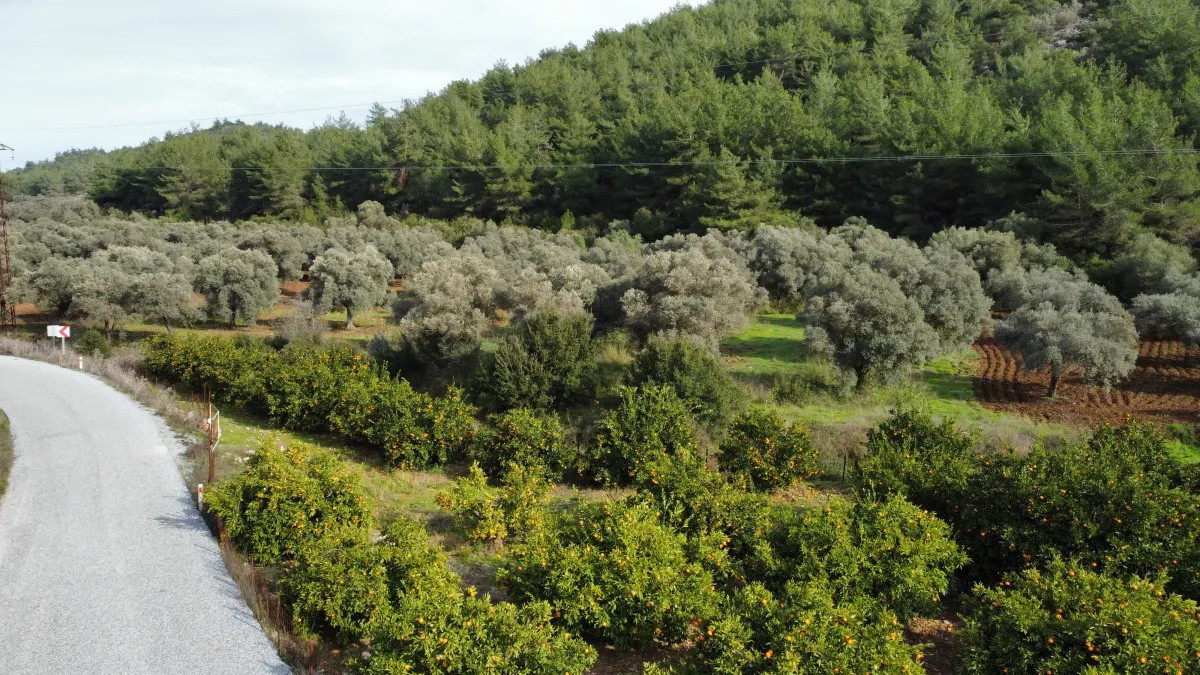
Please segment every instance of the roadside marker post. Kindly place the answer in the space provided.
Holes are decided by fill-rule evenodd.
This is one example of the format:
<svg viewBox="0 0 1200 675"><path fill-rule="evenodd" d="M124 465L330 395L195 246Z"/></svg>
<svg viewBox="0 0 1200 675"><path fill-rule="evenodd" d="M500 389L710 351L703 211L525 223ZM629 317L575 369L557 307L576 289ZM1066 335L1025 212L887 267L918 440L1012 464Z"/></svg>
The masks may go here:
<svg viewBox="0 0 1200 675"><path fill-rule="evenodd" d="M204 497L204 484L200 483L202 484L198 484L197 489L198 504L203 507Z"/></svg>

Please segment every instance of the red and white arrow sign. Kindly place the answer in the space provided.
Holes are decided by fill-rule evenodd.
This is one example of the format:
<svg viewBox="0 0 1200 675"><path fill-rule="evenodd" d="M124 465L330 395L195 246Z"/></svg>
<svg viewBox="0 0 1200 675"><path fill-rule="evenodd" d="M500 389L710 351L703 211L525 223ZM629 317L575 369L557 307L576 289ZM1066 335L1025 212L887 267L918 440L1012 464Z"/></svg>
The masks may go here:
<svg viewBox="0 0 1200 675"><path fill-rule="evenodd" d="M63 338L65 339L70 337L70 326L58 326L57 337Z"/></svg>

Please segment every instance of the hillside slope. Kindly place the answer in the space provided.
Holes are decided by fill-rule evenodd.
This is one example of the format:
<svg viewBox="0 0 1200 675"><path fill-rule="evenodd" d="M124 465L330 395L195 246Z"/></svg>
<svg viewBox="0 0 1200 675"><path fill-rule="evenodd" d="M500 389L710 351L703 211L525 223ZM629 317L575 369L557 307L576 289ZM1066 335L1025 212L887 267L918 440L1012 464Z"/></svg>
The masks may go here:
<svg viewBox="0 0 1200 675"><path fill-rule="evenodd" d="M1062 5L1042 0L716 0L697 9L682 7L651 22L597 35L587 47L549 50L522 66L499 65L476 82L458 82L401 110L375 109L364 128L343 118L309 131L227 122L99 157L84 153L12 173L7 179L25 193L71 190L85 173L89 193L100 205L200 219L281 216L315 220L372 199L395 211L450 218L466 214L556 229L564 222L599 226L623 218L648 239L676 230L792 222L804 215L828 226L856 214L887 230L920 238L952 224L977 226L1021 211L1032 218L1008 221L1024 234L1045 237L1076 256L1107 255L1142 226L1179 243L1197 244L1200 179L1194 142L1200 123L1200 18L1191 0L1128 0Z"/></svg>

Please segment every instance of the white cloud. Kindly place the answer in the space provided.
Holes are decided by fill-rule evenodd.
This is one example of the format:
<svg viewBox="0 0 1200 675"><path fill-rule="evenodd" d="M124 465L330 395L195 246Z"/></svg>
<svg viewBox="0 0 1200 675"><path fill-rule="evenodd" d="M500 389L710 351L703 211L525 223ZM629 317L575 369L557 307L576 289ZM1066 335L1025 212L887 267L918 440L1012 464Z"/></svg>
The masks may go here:
<svg viewBox="0 0 1200 675"><path fill-rule="evenodd" d="M7 26L2 52L8 65L0 110L0 142L17 148L17 164L52 157L55 152L75 147L117 147L139 143L187 123L81 129L60 128L199 118L416 98L441 88L453 80L478 77L500 59L519 64L546 48L586 43L595 32L649 19L670 9L677 0L443 0L439 2L408 0L214 0L205 3L155 0L113 0L103 3L80 0L0 0L0 25ZM338 110L253 118L308 128ZM362 118L366 108L346 109L352 118Z"/></svg>

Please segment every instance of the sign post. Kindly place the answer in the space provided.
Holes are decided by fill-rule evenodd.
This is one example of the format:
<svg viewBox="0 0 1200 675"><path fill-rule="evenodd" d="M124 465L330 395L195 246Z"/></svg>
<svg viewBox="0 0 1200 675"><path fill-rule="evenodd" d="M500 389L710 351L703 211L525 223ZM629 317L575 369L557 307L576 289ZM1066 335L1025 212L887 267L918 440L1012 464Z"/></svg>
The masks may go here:
<svg viewBox="0 0 1200 675"><path fill-rule="evenodd" d="M62 351L65 355L65 345L66 341L70 336L70 326L51 325L47 327L47 336L53 338L60 339L62 343Z"/></svg>

